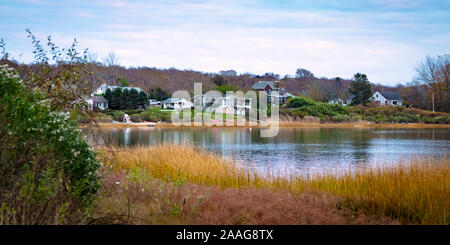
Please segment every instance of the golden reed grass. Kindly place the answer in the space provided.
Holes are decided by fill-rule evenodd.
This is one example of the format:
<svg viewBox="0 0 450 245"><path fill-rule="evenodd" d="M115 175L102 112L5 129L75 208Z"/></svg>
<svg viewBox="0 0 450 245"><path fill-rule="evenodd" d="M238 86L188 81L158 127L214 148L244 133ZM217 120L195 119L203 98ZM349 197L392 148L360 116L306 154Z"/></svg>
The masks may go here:
<svg viewBox="0 0 450 245"><path fill-rule="evenodd" d="M402 162L370 168L353 169L343 173L334 173L316 174L309 178L292 173L276 174L260 174L232 161L224 160L218 155L189 146L164 145L148 147L138 146L130 148L103 148L103 154L99 155L104 164L119 171L141 167L148 170L154 177L168 180L180 178L192 183L232 188L249 187L287 190L294 193L307 192L324 192L340 197L342 207L361 213L377 216L387 216L406 224L450 224L450 161L446 156L438 159L429 157L417 158L408 162Z"/></svg>

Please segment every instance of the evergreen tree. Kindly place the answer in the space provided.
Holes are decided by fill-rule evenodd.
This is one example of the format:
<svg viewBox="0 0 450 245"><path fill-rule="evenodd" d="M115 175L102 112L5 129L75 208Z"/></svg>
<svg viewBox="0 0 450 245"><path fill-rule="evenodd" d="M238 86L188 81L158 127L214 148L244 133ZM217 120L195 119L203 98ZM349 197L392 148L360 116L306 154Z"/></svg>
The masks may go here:
<svg viewBox="0 0 450 245"><path fill-rule="evenodd" d="M129 89L123 89L121 98L120 99L120 109L131 109L130 106L131 108L129 101L130 94L128 90Z"/></svg>
<svg viewBox="0 0 450 245"><path fill-rule="evenodd" d="M221 86L227 84L227 80L223 77L219 75L215 75L211 80L212 82L218 86Z"/></svg>
<svg viewBox="0 0 450 245"><path fill-rule="evenodd" d="M138 106L141 108L145 108L147 104L147 96L144 91L140 91L138 97Z"/></svg>
<svg viewBox="0 0 450 245"><path fill-rule="evenodd" d="M111 101L112 95L112 91L108 88L105 93L104 96L105 99L108 100L109 104Z"/></svg>
<svg viewBox="0 0 450 245"><path fill-rule="evenodd" d="M129 83L127 82L128 81L122 78L118 78L117 80L120 84L121 87L125 87L129 86Z"/></svg>
<svg viewBox="0 0 450 245"><path fill-rule="evenodd" d="M135 109L139 107L139 95L136 89L132 88L134 89L130 89L129 94L128 103L129 109Z"/></svg>
<svg viewBox="0 0 450 245"><path fill-rule="evenodd" d="M111 99L109 105L111 109L121 109L120 107L122 95L122 89L120 88L115 88L112 92L112 93Z"/></svg>
<svg viewBox="0 0 450 245"><path fill-rule="evenodd" d="M351 84L351 87L349 88L349 92L354 95L354 97L351 104L354 105L362 104L363 105L367 103L372 95L371 86L365 74L364 74L359 73L355 74Z"/></svg>
<svg viewBox="0 0 450 245"><path fill-rule="evenodd" d="M167 92L163 90L159 87L155 87L157 88L152 88L149 90L148 99L154 99L160 101L164 100L170 97L170 96Z"/></svg>

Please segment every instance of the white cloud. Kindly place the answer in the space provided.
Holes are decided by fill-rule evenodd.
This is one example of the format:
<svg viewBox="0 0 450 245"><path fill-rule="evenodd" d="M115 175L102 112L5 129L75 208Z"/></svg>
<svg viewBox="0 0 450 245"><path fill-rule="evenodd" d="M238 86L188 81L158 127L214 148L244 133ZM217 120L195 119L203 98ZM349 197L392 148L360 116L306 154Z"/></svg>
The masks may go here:
<svg viewBox="0 0 450 245"><path fill-rule="evenodd" d="M214 72L225 69L234 69L239 72L293 74L299 66L310 70L318 76L350 78L356 72L366 73L371 81L389 84L409 81L414 75L413 67L417 60L432 52L440 52L445 49L448 38L448 27L433 24L433 15L426 13L416 13L386 12L374 13L367 11L348 12L333 10L278 9L264 8L252 1L207 1L186 2L182 1L156 2L141 2L117 0L95 2L96 8L79 6L75 11L67 10L67 16L88 21L79 27L69 27L70 32L63 29L57 33L52 33L56 42L66 44L76 36L82 47L87 47L102 57L112 50L119 56L122 65L137 66L190 68L201 71ZM394 3L394 7L409 8L404 0ZM431 29L439 34L432 37L425 35ZM445 16L446 11L434 13L438 16Z"/></svg>

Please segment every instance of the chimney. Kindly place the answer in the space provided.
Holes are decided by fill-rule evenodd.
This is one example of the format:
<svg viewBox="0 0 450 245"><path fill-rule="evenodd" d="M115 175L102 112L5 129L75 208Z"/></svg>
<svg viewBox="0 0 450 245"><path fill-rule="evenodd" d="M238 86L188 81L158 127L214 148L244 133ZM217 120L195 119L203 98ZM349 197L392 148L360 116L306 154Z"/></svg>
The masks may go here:
<svg viewBox="0 0 450 245"><path fill-rule="evenodd" d="M279 88L279 81L277 80L272 82L274 82L274 84L275 88Z"/></svg>

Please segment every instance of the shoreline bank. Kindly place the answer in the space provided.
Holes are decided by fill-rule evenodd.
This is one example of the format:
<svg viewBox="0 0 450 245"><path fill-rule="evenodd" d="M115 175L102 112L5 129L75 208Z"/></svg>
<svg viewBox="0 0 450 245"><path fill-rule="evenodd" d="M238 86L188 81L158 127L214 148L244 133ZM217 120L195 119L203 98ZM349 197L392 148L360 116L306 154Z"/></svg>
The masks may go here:
<svg viewBox="0 0 450 245"><path fill-rule="evenodd" d="M413 129L436 128L450 128L450 124L436 124L414 123L376 123L366 122L344 123L318 123L296 122L280 122L278 126L281 128L347 128L390 128L395 129L408 128ZM146 127L169 128L265 128L259 124L256 126L248 126L250 125L240 126L235 125L233 126L225 126L227 125L219 126L216 125L212 126L208 126L204 125L200 126L176 126L171 123L157 123L153 125L142 124L138 123L132 123L128 124L124 123L107 123L101 122L97 124L100 128L133 128ZM85 124L80 124L79 127L84 128L88 126Z"/></svg>

